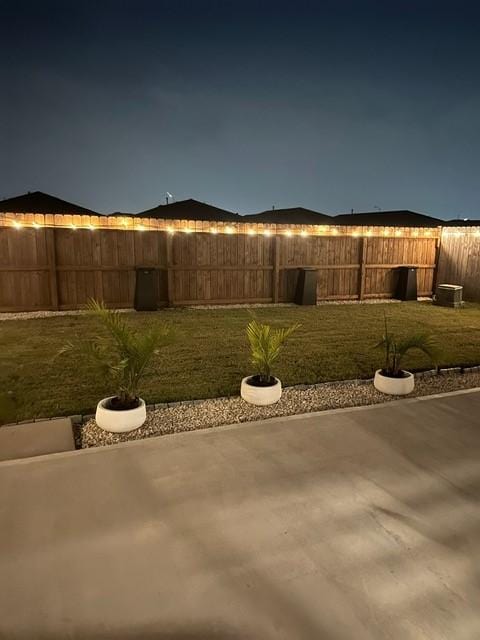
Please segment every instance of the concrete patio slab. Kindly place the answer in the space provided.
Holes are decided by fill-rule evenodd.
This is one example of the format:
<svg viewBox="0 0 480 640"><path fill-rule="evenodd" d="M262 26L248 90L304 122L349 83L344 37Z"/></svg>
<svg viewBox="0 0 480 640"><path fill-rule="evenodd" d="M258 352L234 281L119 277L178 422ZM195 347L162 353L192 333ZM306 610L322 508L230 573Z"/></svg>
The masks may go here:
<svg viewBox="0 0 480 640"><path fill-rule="evenodd" d="M67 418L56 419L15 425L8 425L0 427L0 461L22 458L75 450L75 446L71 421Z"/></svg>
<svg viewBox="0 0 480 640"><path fill-rule="evenodd" d="M478 392L396 402L386 405L188 433L103 448L0 464L0 581L0 637L11 640L190 639L435 640L473 640L480 637L480 396Z"/></svg>

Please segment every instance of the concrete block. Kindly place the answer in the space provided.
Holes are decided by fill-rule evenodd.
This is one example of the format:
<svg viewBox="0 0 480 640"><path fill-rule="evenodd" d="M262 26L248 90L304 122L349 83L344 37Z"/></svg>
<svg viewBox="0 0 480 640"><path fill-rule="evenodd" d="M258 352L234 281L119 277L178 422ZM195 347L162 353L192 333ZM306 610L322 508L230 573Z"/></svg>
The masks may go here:
<svg viewBox="0 0 480 640"><path fill-rule="evenodd" d="M26 424L0 427L0 461L31 457L41 455L75 450L75 446L71 420L67 418L31 422Z"/></svg>

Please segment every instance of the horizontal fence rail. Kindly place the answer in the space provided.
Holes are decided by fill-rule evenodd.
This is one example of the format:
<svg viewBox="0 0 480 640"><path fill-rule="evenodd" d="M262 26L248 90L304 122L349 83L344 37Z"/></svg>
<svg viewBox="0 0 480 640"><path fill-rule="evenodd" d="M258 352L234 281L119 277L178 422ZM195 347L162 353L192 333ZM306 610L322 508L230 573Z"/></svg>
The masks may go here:
<svg viewBox="0 0 480 640"><path fill-rule="evenodd" d="M136 269L142 267L156 268L158 305L188 305L294 301L299 268L313 267L318 270L317 285L317 300L339 300L394 297L398 266L417 266L419 295L431 295L437 267L441 228L352 227L348 226L280 225L249 223L228 223L73 215L0 214L0 311L22 311L46 309L79 309L92 297L103 300L111 307L128 308L133 306Z"/></svg>

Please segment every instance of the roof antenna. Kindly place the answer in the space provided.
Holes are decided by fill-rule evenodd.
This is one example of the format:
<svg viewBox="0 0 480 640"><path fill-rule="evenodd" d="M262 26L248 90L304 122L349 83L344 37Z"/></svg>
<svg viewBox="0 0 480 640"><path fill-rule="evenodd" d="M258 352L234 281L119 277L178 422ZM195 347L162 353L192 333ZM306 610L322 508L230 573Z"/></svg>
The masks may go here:
<svg viewBox="0 0 480 640"><path fill-rule="evenodd" d="M165 195L166 201L167 206L169 203L169 198L173 199L173 195L171 193L167 192L166 193Z"/></svg>
<svg viewBox="0 0 480 640"><path fill-rule="evenodd" d="M351 210L351 214L353 214L354 213L354 209L352 208Z"/></svg>
<svg viewBox="0 0 480 640"><path fill-rule="evenodd" d="M272 210L276 209L275 208L275 205L272 205Z"/></svg>
<svg viewBox="0 0 480 640"><path fill-rule="evenodd" d="M376 204L373 208L376 210L381 211L381 208L378 206Z"/></svg>

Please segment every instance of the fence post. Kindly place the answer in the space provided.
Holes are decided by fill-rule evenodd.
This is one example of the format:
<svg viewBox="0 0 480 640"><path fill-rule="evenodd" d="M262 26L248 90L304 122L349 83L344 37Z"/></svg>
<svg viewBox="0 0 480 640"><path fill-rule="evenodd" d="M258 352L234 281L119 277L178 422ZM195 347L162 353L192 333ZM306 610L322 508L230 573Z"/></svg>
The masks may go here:
<svg viewBox="0 0 480 640"><path fill-rule="evenodd" d="M359 280L359 291L358 296L359 300L363 300L365 293L366 269L367 238L363 237L360 240L360 257Z"/></svg>
<svg viewBox="0 0 480 640"><path fill-rule="evenodd" d="M281 238L276 231L273 241L274 241L273 250L273 263L272 286L272 295L273 303L278 303L279 299L279 289L280 267L280 260Z"/></svg>
<svg viewBox="0 0 480 640"><path fill-rule="evenodd" d="M435 294L438 277L440 259L441 249L441 245L442 235L436 238L435 243L435 263L432 280L432 295ZM440 233L441 234L443 233L443 227Z"/></svg>
<svg viewBox="0 0 480 640"><path fill-rule="evenodd" d="M45 234L49 272L49 282L51 306L53 310L58 310L59 308L58 281L57 276L56 253L55 238L55 230L52 226L45 228Z"/></svg>
<svg viewBox="0 0 480 640"><path fill-rule="evenodd" d="M173 265L173 238L172 233L166 232L166 258L167 280L167 295L168 305L172 307L174 300L174 280L172 267Z"/></svg>
<svg viewBox="0 0 480 640"><path fill-rule="evenodd" d="M104 301L103 288L102 256L101 255L101 235L102 231L100 228L97 233L94 234L93 243L93 252L94 264L97 266L94 272L95 292L95 296L96 300L100 301Z"/></svg>

